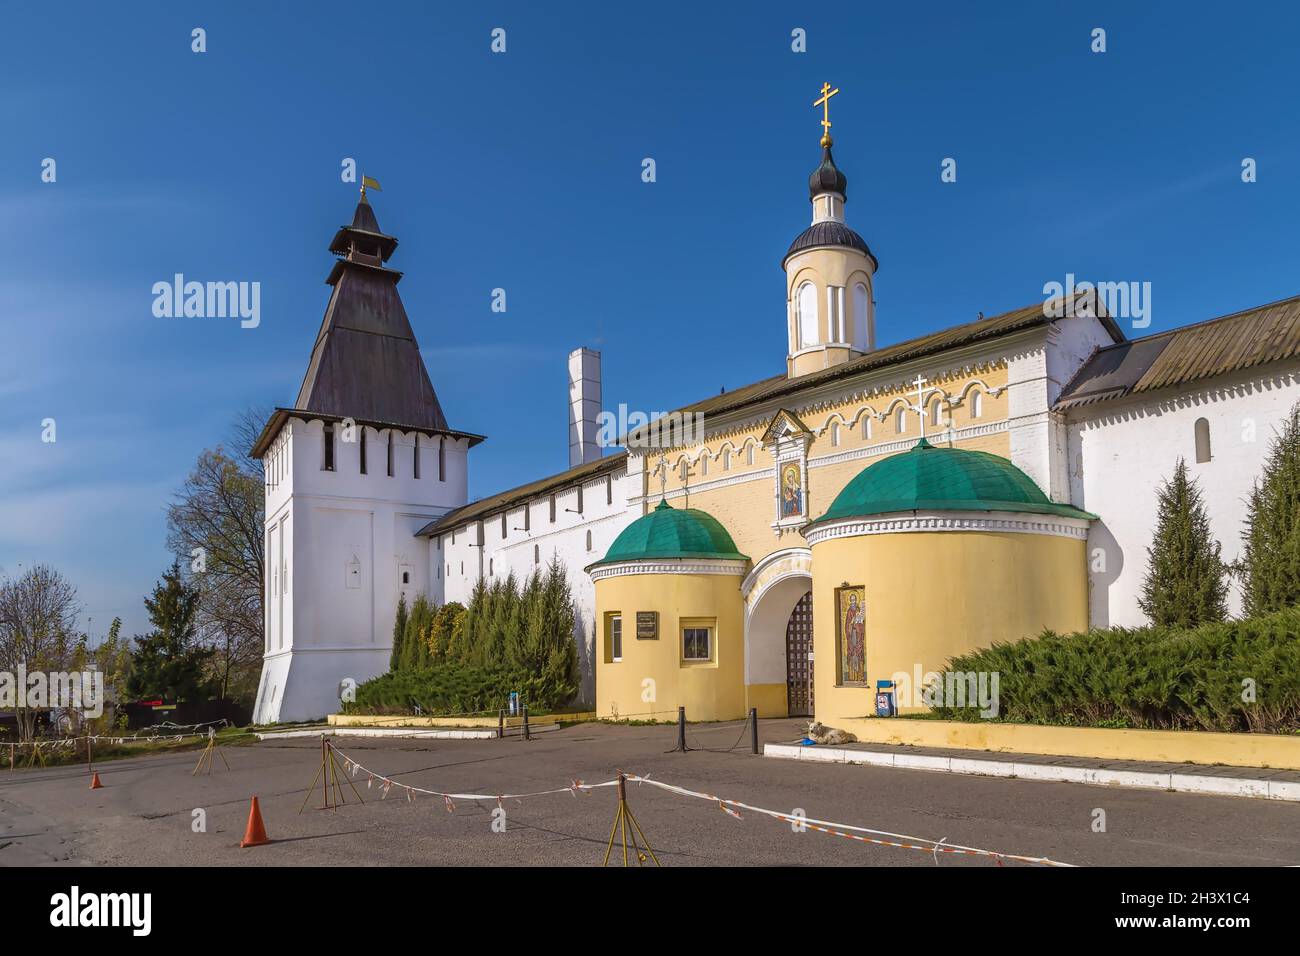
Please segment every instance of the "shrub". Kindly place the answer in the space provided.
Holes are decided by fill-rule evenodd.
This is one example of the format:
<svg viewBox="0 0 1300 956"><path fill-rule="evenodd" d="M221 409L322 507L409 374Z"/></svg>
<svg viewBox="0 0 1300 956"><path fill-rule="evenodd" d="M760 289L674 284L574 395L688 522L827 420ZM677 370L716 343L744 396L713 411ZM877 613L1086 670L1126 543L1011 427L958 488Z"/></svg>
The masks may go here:
<svg viewBox="0 0 1300 956"><path fill-rule="evenodd" d="M950 660L951 671L999 672L999 719L1010 722L1087 726L1290 733L1300 731L1300 606L1266 615L1184 629L1154 626L1133 629L1118 627L1065 635L1046 632L1040 637L999 644ZM939 707L934 713L951 720L981 720L974 709Z"/></svg>
<svg viewBox="0 0 1300 956"><path fill-rule="evenodd" d="M512 690L517 690L517 682L507 667L486 668L454 663L444 663L421 669L392 671L364 683L357 688L355 701L344 705L344 713L385 714L414 714L416 706L424 715L440 715L493 713L504 704Z"/></svg>

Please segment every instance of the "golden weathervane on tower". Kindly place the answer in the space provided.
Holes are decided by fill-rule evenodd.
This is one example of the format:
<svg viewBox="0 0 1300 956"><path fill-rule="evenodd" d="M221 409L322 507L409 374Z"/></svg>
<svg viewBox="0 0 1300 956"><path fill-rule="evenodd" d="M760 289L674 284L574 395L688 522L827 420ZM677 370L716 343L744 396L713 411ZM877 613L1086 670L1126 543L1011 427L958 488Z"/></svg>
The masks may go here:
<svg viewBox="0 0 1300 956"><path fill-rule="evenodd" d="M823 107L823 119L821 123L823 130L821 141L822 147L829 147L833 144L830 132L831 123L829 119L829 99L840 92L839 88L832 89L829 83L824 83L821 89L821 97L814 101L813 105Z"/></svg>

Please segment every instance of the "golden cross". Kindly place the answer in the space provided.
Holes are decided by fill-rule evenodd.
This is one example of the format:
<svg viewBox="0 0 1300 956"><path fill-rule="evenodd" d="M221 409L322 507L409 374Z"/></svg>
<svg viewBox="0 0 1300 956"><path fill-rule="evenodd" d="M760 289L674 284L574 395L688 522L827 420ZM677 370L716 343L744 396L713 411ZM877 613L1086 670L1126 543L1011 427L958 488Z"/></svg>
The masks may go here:
<svg viewBox="0 0 1300 956"><path fill-rule="evenodd" d="M824 115L821 124L824 129L821 143L825 148L833 144L829 131L832 124L829 119L829 99L840 92L838 88L832 89L829 83L824 83L821 89L822 96L814 102L813 106L823 106Z"/></svg>

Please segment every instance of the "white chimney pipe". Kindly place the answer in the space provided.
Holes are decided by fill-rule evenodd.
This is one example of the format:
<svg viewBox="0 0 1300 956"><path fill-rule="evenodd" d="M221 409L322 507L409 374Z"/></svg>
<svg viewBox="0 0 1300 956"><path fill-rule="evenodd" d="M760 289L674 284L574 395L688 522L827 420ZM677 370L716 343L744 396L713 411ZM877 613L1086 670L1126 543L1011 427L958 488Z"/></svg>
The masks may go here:
<svg viewBox="0 0 1300 956"><path fill-rule="evenodd" d="M600 352L583 347L570 352L568 359L569 381L569 466L573 467L600 459L603 450L597 445L598 419L601 408L601 383Z"/></svg>

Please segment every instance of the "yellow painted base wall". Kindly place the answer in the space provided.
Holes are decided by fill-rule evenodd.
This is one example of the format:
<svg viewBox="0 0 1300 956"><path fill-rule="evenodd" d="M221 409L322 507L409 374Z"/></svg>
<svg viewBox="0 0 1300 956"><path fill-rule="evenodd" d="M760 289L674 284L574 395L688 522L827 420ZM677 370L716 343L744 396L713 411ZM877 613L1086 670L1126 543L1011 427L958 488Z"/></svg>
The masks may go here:
<svg viewBox="0 0 1300 956"><path fill-rule="evenodd" d="M699 574L626 574L595 581L596 615L596 711L599 717L674 720L678 706L685 706L688 721L729 720L744 717L748 700L744 680L744 627L739 575ZM682 618L716 618L712 663L682 662L680 626ZM617 610L623 616L622 661L615 663L607 660L606 615ZM659 639L639 640L636 636L636 612L659 611Z"/></svg>
<svg viewBox="0 0 1300 956"><path fill-rule="evenodd" d="M755 708L760 718L788 717L788 692L785 684L752 684L746 686L747 698L746 704L747 708Z"/></svg>
<svg viewBox="0 0 1300 956"><path fill-rule="evenodd" d="M462 717L443 717L342 714L328 714L327 723L332 726L358 727L467 728L498 728L499 720L498 716ZM595 718L594 712L573 712L568 713L545 715L530 715L529 726L539 726L565 722L578 722ZM522 716L506 717L506 726L515 727L522 725Z"/></svg>
<svg viewBox="0 0 1300 956"><path fill-rule="evenodd" d="M1277 769L1300 770L1300 737L1262 734L1063 727L994 723L870 718L842 720L838 726L855 734L862 742L944 748L966 748L985 751L1211 765L1220 764Z"/></svg>
<svg viewBox="0 0 1300 956"><path fill-rule="evenodd" d="M951 657L997 642L1037 635L1046 628L1066 632L1086 629L1088 596L1084 541L1071 538L1017 533L969 532L914 532L829 539L813 546L814 666L816 719L840 727L845 719L875 714L875 681L892 679L895 672L944 671ZM866 686L837 686L838 673L835 590L845 583L865 586ZM899 699L901 713L926 710Z"/></svg>

